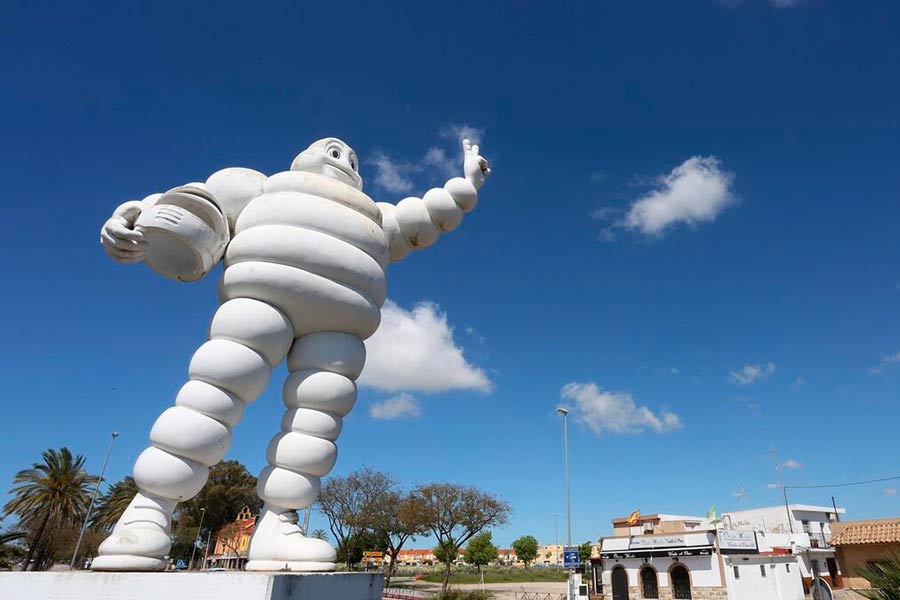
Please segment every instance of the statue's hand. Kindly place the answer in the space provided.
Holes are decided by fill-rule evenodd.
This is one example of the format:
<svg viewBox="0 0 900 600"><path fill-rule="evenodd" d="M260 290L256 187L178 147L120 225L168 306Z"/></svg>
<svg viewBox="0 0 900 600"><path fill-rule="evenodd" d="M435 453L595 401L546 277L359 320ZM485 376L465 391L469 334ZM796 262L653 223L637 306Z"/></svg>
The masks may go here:
<svg viewBox="0 0 900 600"><path fill-rule="evenodd" d="M143 260L146 254L146 243L141 232L134 229L134 224L141 212L141 202L133 201L124 204L117 209L112 217L104 223L100 233L100 240L104 250L116 262L131 263Z"/></svg>
<svg viewBox="0 0 900 600"><path fill-rule="evenodd" d="M470 140L466 139L462 141L464 153L464 173L466 178L472 183L476 190L480 188L491 173L487 160L479 154L479 146L470 144Z"/></svg>

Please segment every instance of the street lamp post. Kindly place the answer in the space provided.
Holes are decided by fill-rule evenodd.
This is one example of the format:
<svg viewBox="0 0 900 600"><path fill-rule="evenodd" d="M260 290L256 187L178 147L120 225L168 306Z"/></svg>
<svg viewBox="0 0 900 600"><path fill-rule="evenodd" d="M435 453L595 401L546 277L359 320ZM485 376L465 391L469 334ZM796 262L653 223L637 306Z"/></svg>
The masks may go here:
<svg viewBox="0 0 900 600"><path fill-rule="evenodd" d="M572 543L571 532L570 486L568 451L567 418L569 410L563 407L558 407L557 412L563 416L564 426L564 445L565 467L565 484L566 506L567 547L571 547ZM568 580L567 598L571 600L573 596L574 570L570 570Z"/></svg>
<svg viewBox="0 0 900 600"><path fill-rule="evenodd" d="M554 513L555 521L555 543L556 561L557 570L559 567L560 558L559 547L558 549L559 543L559 538L558 517L559 517L558 513Z"/></svg>
<svg viewBox="0 0 900 600"><path fill-rule="evenodd" d="M572 545L571 531L570 489L569 470L568 448L567 425L567 416L569 411L563 407L558 407L557 412L563 416L564 424L564 444L565 466L565 485L566 507L567 547Z"/></svg>
<svg viewBox="0 0 900 600"><path fill-rule="evenodd" d="M201 511L201 518L198 526L198 530L194 545L192 552L189 568L189 571L193 569L194 562L196 550L201 538L200 538L202 527L203 522L205 515L206 508L202 506Z"/></svg>
<svg viewBox="0 0 900 600"><path fill-rule="evenodd" d="M114 443L119 434L118 432L111 432L111 439L98 480L97 480L85 518L74 550L70 565L70 569L74 569L77 560L78 554L83 537L90 519L91 515L108 462Z"/></svg>

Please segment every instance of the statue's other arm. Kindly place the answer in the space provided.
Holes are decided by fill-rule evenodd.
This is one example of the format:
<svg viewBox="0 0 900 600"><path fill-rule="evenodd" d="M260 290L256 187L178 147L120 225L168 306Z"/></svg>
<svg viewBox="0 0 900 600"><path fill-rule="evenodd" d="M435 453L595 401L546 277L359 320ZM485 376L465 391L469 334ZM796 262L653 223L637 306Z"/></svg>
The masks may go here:
<svg viewBox="0 0 900 600"><path fill-rule="evenodd" d="M411 197L403 199L395 205L381 202L377 203L382 212L382 224L390 245L390 260L394 262L404 259L412 249L421 249L434 244L440 234L451 231L459 225L465 212L471 211L476 205L478 191L491 173L487 160L480 156L479 147L463 139L464 159L464 177L451 178L442 188L432 188L421 198Z"/></svg>
<svg viewBox="0 0 900 600"><path fill-rule="evenodd" d="M145 258L147 249L142 233L135 229L135 223L143 210L153 205L163 194L158 193L148 196L140 201L128 201L117 207L110 218L103 225L100 236L102 246L108 255L117 262L129 263L138 262ZM254 198L260 195L266 176L254 170L243 168L225 168L213 174L203 183L192 183L188 185L201 187L211 194L225 214L232 236L237 218L245 206Z"/></svg>

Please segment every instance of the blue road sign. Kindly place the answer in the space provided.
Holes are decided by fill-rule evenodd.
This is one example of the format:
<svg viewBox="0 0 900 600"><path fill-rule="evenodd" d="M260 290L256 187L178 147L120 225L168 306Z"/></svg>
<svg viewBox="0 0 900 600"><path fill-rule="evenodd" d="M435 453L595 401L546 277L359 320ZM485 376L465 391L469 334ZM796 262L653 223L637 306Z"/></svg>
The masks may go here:
<svg viewBox="0 0 900 600"><path fill-rule="evenodd" d="M565 547L564 546L563 557L564 568L569 569L576 569L580 567L580 559L578 549L577 547L569 546Z"/></svg>

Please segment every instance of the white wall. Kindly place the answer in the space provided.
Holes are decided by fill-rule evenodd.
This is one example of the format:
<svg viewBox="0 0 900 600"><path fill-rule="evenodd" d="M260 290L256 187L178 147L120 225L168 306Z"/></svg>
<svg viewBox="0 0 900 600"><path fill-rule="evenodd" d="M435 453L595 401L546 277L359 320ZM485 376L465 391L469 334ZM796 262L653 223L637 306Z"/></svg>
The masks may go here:
<svg viewBox="0 0 900 600"><path fill-rule="evenodd" d="M725 559L725 574L727 583L729 600L804 600L804 596L800 573L794 557L752 557L732 556ZM735 565L739 572L739 578L735 578L734 569ZM761 571L761 566L765 571L765 577Z"/></svg>
<svg viewBox="0 0 900 600"><path fill-rule="evenodd" d="M659 589L671 587L667 571L677 562L683 565L688 569L693 587L721 587L722 583L717 555L711 556L700 556L680 557L677 561L670 558L658 558L648 559L650 565L657 570ZM628 577L629 587L639 587L639 571L646 564L643 558L633 558L616 560L612 559L604 559L602 580L605 587L611 585L611 577L612 569L619 565L625 568Z"/></svg>

